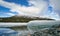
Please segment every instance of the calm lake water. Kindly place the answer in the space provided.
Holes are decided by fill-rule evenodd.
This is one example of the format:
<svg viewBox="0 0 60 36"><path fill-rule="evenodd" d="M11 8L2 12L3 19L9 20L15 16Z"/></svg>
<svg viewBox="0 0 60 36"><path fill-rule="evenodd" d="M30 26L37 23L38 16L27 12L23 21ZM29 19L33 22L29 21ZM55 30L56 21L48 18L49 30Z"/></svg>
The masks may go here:
<svg viewBox="0 0 60 36"><path fill-rule="evenodd" d="M28 36L29 32L29 30L27 28L27 23L0 23L0 28L4 27L5 29L6 27L15 31L19 33L17 33L18 35L19 36ZM13 33L11 34L14 36L16 35L14 35L13 34ZM54 36L52 35L47 35L50 36ZM10 34L9 36L11 36ZM5 30L4 29L4 31L5 31ZM5 36L5 35L4 34L4 36ZM43 36L44 36L44 35L43 34Z"/></svg>
<svg viewBox="0 0 60 36"><path fill-rule="evenodd" d="M0 28L8 28L13 30L17 32L18 32L18 36L28 36L26 35L30 32L28 31L26 25L27 27L27 23L0 23ZM2 30L7 31L5 29ZM2 35L1 33L0 35ZM4 36L5 36L5 35L4 34ZM8 35L7 34L7 36L8 36ZM13 34L13 36L14 36L14 35Z"/></svg>

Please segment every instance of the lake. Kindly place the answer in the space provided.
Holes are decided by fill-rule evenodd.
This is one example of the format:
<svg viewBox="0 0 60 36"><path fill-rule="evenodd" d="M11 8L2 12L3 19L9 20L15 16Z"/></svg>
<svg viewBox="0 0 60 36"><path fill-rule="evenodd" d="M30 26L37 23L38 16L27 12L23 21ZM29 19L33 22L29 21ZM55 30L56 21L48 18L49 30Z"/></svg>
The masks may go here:
<svg viewBox="0 0 60 36"><path fill-rule="evenodd" d="M31 32L29 32L29 30L27 29L27 23L0 23L0 26L1 28L8 28L11 29L15 31L18 32L18 36L28 36ZM41 22L38 23L35 21L34 23L30 23L30 25L38 27L38 25L40 25L42 27L43 25L42 24L40 24ZM53 22L51 23L50 20L49 23L47 23L47 26L49 24L49 27L53 23L57 27L57 24L60 24L60 22L57 22L57 24L56 24L56 22ZM46 33L43 33L44 31L46 31L46 30L42 31L43 35L44 36ZM54 36L53 34L51 35L50 34L47 34L48 36ZM44 26L45 26L46 23L44 22L43 24L44 24ZM38 32L39 35L41 35L39 34L41 31L40 32ZM49 31L48 29L47 31ZM35 24L33 25L33 24ZM37 24L39 24L37 25ZM56 24L56 25L55 24ZM41 25L42 25L42 26ZM45 28L45 27L44 27ZM58 29L58 28L57 28ZM34 31L34 30L33 30ZM60 30L59 30L60 31ZM35 33L35 32L34 32ZM59 33L60 34L60 33ZM32 34L31 35L32 35ZM11 35L10 36L11 36ZM13 35L14 36L14 35ZM56 36L56 35L55 36Z"/></svg>

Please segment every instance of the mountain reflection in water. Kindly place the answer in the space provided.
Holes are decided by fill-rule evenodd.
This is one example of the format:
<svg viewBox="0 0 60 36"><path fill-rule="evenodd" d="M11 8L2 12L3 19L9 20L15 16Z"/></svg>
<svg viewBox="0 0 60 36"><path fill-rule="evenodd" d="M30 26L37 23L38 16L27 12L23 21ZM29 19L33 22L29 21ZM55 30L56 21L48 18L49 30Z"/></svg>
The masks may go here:
<svg viewBox="0 0 60 36"><path fill-rule="evenodd" d="M27 28L26 24L25 26L14 26L14 27L5 27L13 30L13 31L19 32L17 33L17 36L28 36L28 35L31 35L32 36L32 35L35 35L36 36L35 33L34 34L31 34L31 32L29 32L29 30ZM5 35L4 36L8 36L8 34L7 31L5 29L3 29L7 34ZM12 35L10 33L9 36L16 36L16 35L14 35L14 33L12 33ZM52 35L49 34L47 33L48 36L57 36L52 34ZM41 35L39 32L41 32L39 31L37 34ZM44 36L46 33L43 33L43 35L42 36ZM1 35L1 31L0 34L1 36L3 36L3 35ZM10 31L8 31L9 32L11 31L11 32L13 32L10 30ZM16 24L19 24L19 23L16 23ZM0 26L1 26L1 23ZM56 27L56 25L55 26ZM2 27L1 27L2 28ZM57 28L58 29L58 28ZM46 30L45 31L46 31ZM60 31L60 30L59 31ZM33 32L33 31L32 31ZM44 31L43 31L44 32ZM60 33L59 34L60 34Z"/></svg>

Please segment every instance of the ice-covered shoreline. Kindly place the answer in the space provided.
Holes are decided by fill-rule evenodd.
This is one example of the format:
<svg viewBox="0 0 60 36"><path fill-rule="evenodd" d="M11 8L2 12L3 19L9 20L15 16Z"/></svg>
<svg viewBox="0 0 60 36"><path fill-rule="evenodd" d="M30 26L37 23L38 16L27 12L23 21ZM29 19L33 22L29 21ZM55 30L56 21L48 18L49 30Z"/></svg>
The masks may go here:
<svg viewBox="0 0 60 36"><path fill-rule="evenodd" d="M0 27L8 27L19 26L26 26L28 24L26 23L10 23L6 22L8 23L2 22L0 22Z"/></svg>

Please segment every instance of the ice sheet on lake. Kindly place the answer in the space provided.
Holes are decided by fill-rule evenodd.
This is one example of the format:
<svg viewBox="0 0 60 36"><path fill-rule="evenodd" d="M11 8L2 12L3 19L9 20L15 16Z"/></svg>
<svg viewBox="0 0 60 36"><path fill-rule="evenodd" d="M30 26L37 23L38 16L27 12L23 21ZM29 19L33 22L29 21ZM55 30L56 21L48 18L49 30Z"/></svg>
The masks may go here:
<svg viewBox="0 0 60 36"><path fill-rule="evenodd" d="M19 26L26 26L28 24L26 23L2 23L1 21L0 26L1 27L8 27Z"/></svg>

